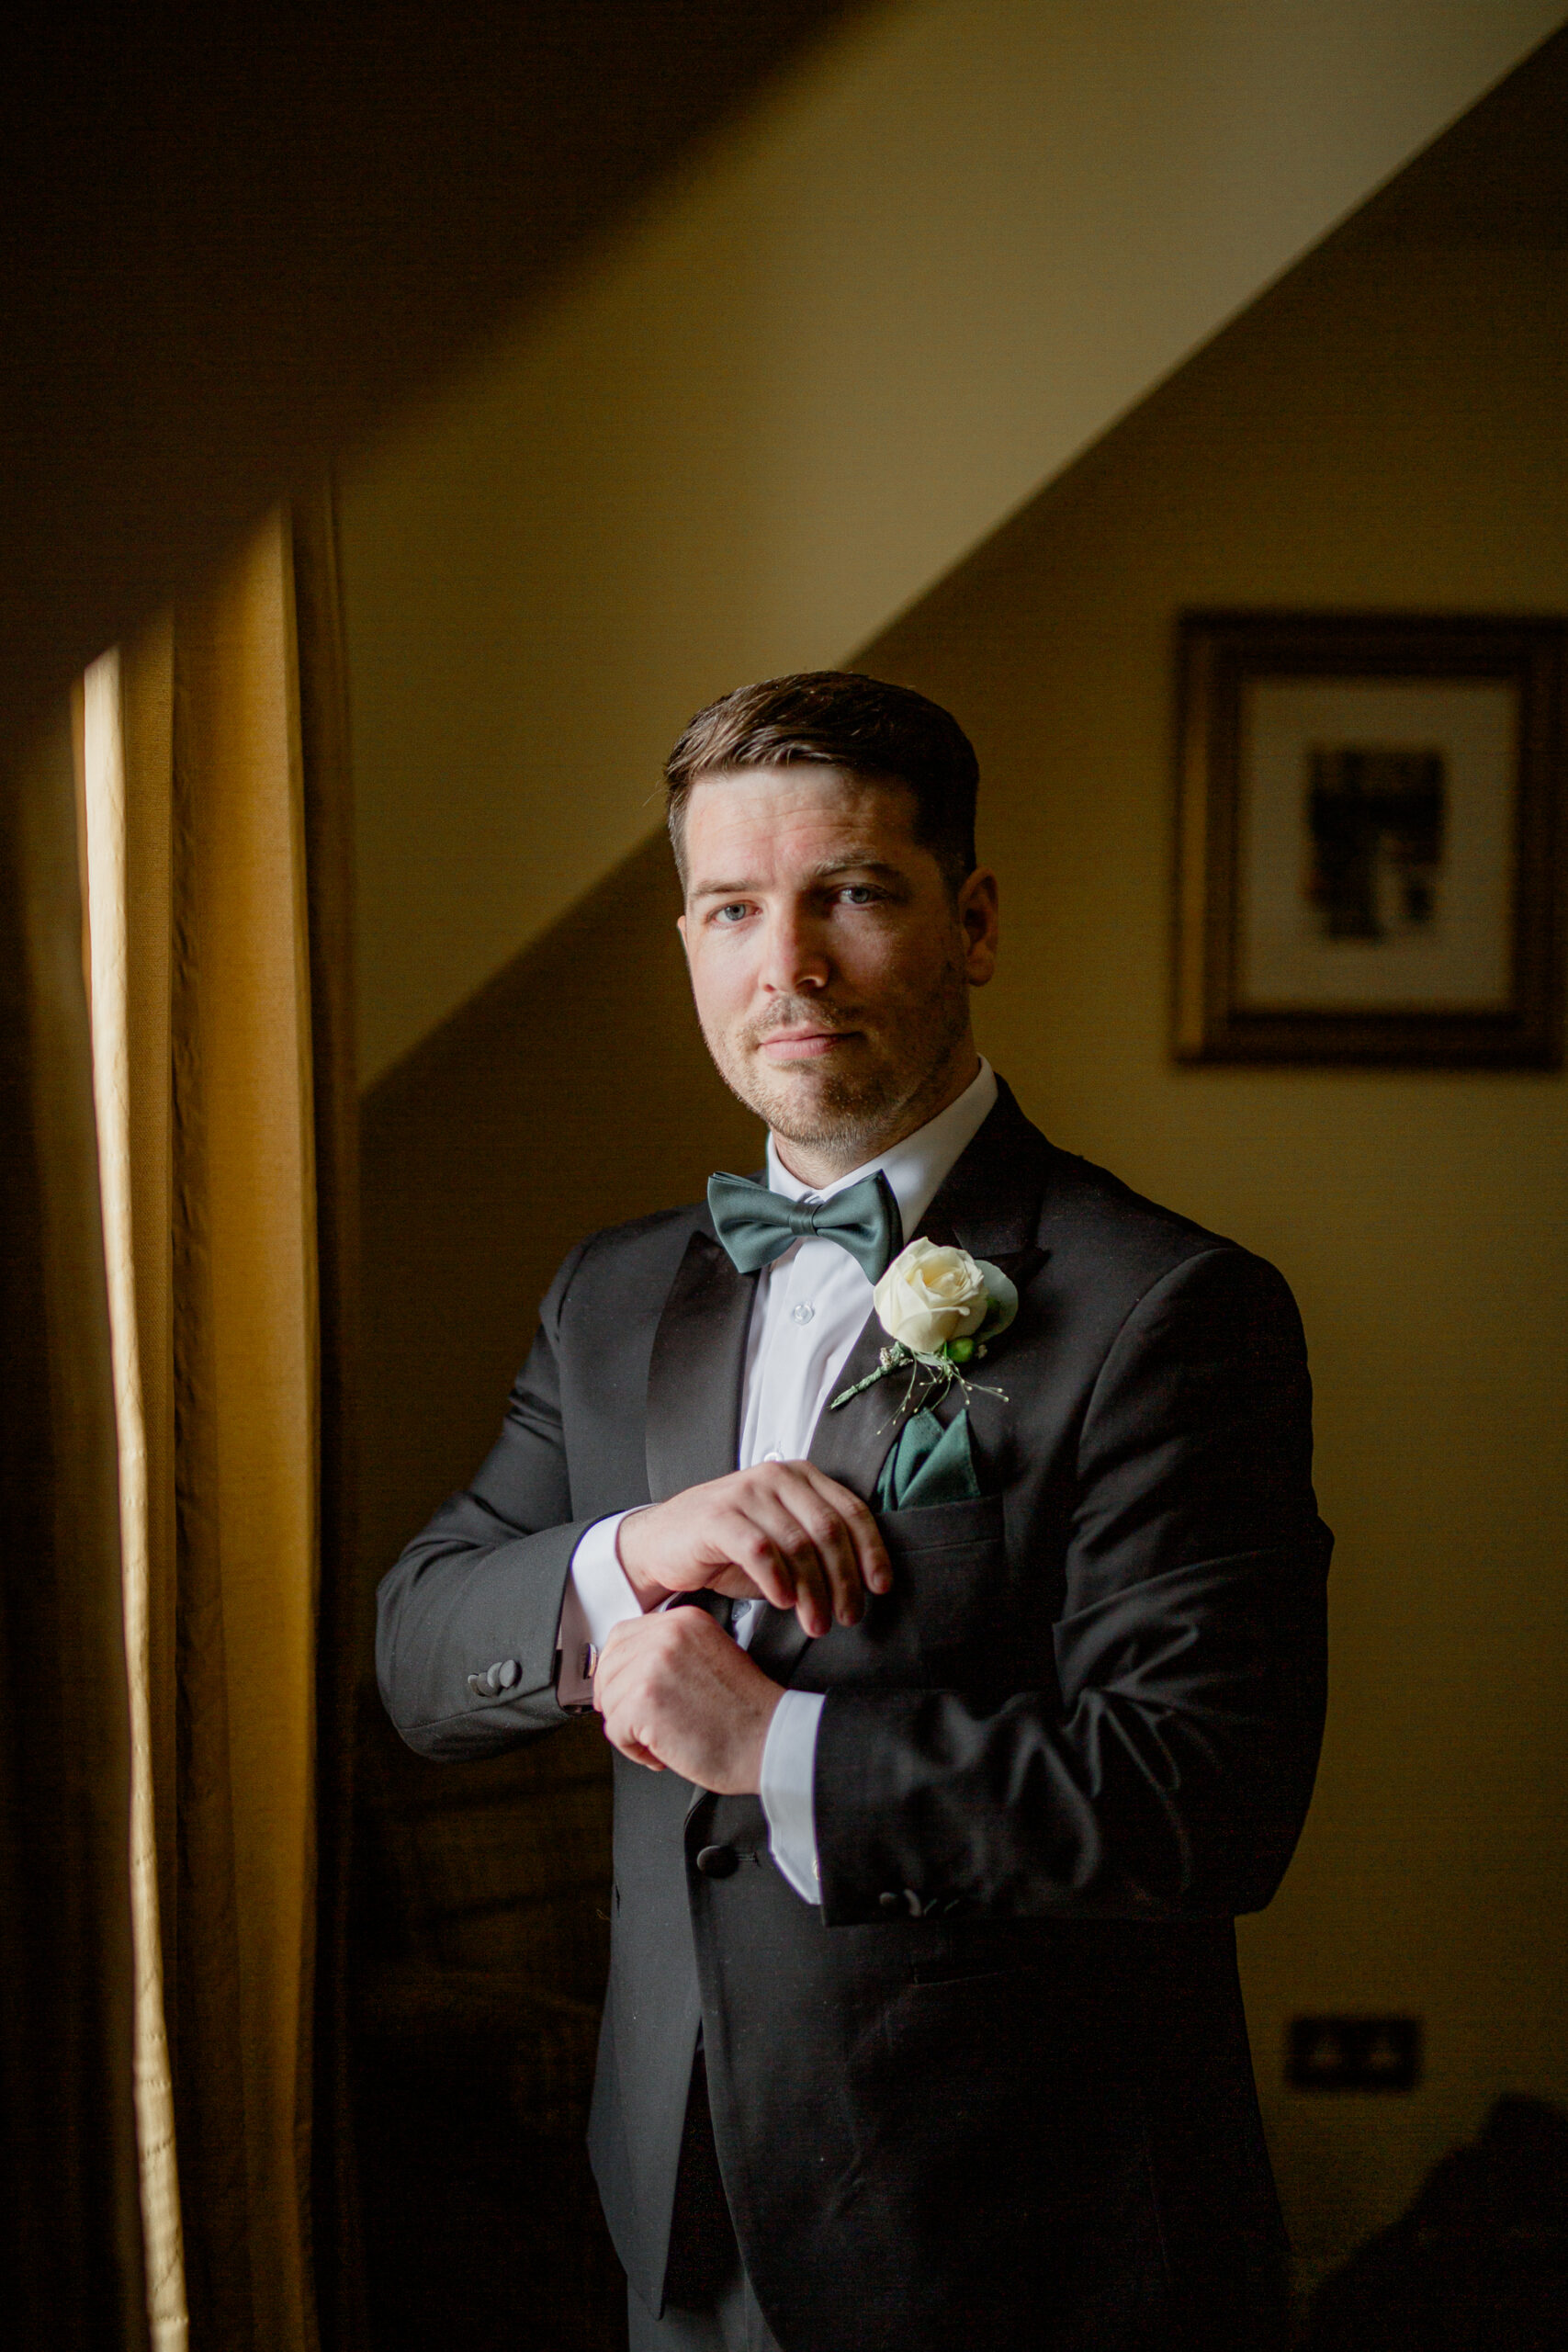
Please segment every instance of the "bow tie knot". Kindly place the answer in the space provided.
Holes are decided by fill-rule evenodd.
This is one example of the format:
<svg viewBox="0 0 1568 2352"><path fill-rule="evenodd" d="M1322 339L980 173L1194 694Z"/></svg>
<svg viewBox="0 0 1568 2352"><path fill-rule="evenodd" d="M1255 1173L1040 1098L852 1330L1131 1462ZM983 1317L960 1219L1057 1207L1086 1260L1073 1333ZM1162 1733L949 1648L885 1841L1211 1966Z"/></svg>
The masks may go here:
<svg viewBox="0 0 1568 2352"><path fill-rule="evenodd" d="M902 1243L902 1218L896 1196L881 1170L824 1201L796 1202L751 1181L721 1171L710 1178L706 1195L717 1237L740 1273L751 1273L769 1264L801 1237L831 1238L850 1253L874 1284Z"/></svg>

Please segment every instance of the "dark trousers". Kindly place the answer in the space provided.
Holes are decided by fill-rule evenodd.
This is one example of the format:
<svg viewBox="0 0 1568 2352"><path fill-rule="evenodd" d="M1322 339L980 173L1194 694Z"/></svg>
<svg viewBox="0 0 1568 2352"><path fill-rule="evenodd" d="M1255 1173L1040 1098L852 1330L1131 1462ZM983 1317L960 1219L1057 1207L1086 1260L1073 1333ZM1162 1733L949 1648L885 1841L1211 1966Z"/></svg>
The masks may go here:
<svg viewBox="0 0 1568 2352"><path fill-rule="evenodd" d="M655 2319L633 2290L627 2289L629 2352L780 2352L746 2276L720 2177L707 2098L705 2058L700 2045L694 2062L679 2169L663 2317Z"/></svg>

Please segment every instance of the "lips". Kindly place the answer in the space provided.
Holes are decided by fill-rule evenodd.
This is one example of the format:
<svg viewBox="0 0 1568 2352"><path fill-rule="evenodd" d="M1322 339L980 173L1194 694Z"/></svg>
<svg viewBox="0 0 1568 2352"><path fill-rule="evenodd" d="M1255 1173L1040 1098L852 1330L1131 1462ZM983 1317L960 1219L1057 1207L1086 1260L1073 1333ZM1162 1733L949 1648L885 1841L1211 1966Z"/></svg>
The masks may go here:
<svg viewBox="0 0 1568 2352"><path fill-rule="evenodd" d="M759 1051L774 1063L800 1061L822 1057L854 1032L813 1030L772 1033L760 1041Z"/></svg>

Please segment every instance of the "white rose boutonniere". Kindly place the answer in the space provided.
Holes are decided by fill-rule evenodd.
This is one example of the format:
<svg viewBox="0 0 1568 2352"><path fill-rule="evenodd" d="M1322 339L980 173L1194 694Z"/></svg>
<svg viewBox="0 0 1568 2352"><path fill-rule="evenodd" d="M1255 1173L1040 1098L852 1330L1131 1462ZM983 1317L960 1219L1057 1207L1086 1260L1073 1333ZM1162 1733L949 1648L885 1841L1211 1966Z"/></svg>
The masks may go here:
<svg viewBox="0 0 1568 2352"><path fill-rule="evenodd" d="M832 1399L829 1409L835 1409L886 1375L908 1365L911 1372L911 1390L923 1380L929 1384L924 1396L943 1393L955 1378L968 1389L960 1368L987 1351L990 1341L1010 1325L1019 1311L1016 1287L997 1267L956 1247L917 1238L893 1261L875 1286L873 1295L877 1316L893 1344L883 1350L878 1370Z"/></svg>
<svg viewBox="0 0 1568 2352"><path fill-rule="evenodd" d="M916 1355L939 1354L954 1343L974 1339L983 1327L991 1305L982 1265L962 1250L917 1238L893 1261L875 1286L873 1298L880 1320L892 1340ZM966 1350L953 1361L964 1361L971 1351Z"/></svg>

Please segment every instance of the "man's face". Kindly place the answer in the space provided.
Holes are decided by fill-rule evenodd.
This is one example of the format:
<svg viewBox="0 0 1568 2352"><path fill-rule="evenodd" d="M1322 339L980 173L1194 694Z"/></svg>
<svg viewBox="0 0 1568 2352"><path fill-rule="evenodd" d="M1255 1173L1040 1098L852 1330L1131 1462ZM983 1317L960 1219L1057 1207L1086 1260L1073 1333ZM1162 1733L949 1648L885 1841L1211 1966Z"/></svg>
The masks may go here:
<svg viewBox="0 0 1568 2352"><path fill-rule="evenodd" d="M856 1166L923 1124L966 1085L976 1067L967 989L990 978L997 947L995 878L982 868L966 880L955 903L933 855L914 840L915 797L902 784L867 781L833 767L807 763L724 773L694 786L684 812L688 893L681 923L698 1015L708 1047L727 1084L797 1152L785 1155L797 1176L813 1182Z"/></svg>

